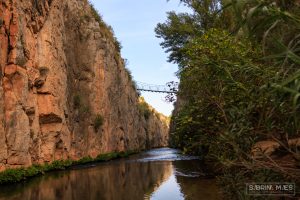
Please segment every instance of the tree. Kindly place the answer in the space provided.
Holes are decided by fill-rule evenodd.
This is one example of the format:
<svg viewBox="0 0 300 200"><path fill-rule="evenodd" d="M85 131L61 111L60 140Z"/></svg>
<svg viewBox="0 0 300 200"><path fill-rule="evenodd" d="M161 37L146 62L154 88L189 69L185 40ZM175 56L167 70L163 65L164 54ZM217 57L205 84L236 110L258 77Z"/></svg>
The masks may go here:
<svg viewBox="0 0 300 200"><path fill-rule="evenodd" d="M222 17L220 13L221 5L221 0L182 0L181 2L188 6L192 10L192 14L186 13L181 13L177 14L174 12L167 12L167 21L164 23L159 23L155 30L157 38L162 38L161 46L165 49L167 53L171 53L168 60L169 62L180 63L183 59L181 50L189 41L198 36L201 35L208 29L216 26L219 22Z"/></svg>
<svg viewBox="0 0 300 200"><path fill-rule="evenodd" d="M163 24L159 24L156 30L157 36L164 39L162 45L170 54L169 60L178 64L179 68L177 74L180 80L177 106L172 116L171 143L175 147L183 149L184 152L197 154L212 162L219 167L219 181L230 199L245 198L244 189L244 183L254 181L289 181L296 182L300 177L300 156L296 146L291 145L291 139L300 137L300 36L299 1L277 0L225 0L221 1L189 0L182 0L183 3L192 9L192 14L168 14L168 21ZM281 146L270 155L260 149L260 157L252 153L257 147L258 142L264 142L271 139ZM282 156L290 159L282 162Z"/></svg>

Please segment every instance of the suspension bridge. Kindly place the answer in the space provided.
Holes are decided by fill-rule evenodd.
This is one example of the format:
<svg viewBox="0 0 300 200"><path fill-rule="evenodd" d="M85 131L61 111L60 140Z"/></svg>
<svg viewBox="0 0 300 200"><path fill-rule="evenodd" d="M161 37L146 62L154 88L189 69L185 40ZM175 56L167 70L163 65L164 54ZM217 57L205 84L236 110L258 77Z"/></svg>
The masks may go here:
<svg viewBox="0 0 300 200"><path fill-rule="evenodd" d="M176 94L178 91L178 83L172 82L170 82L165 85L157 85L151 84L140 82L136 82L137 84L137 90L140 91L152 92L161 93Z"/></svg>

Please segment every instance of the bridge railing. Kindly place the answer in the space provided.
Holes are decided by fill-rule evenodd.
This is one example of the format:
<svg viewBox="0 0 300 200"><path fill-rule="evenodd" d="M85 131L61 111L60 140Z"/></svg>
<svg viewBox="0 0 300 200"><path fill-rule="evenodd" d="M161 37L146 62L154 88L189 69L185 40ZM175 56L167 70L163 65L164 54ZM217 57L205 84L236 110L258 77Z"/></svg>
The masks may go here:
<svg viewBox="0 0 300 200"><path fill-rule="evenodd" d="M163 93L177 93L178 89L178 84L168 83L165 85L157 85L140 82L137 82L137 90L142 91L154 92Z"/></svg>

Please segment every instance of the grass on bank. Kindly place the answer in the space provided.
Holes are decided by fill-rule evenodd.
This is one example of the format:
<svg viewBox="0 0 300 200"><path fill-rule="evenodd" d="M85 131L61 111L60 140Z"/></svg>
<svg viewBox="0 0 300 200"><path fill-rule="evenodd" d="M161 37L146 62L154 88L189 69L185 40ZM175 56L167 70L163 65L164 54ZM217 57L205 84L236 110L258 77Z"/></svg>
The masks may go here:
<svg viewBox="0 0 300 200"><path fill-rule="evenodd" d="M30 167L26 168L10 169L8 169L2 172L0 172L0 185L15 183L28 180L29 179L33 177L45 174L47 172L59 170L63 170L71 168L73 166L81 165L91 163L108 161L120 158L124 158L136 153L138 152L136 151L128 151L124 152L115 152L103 154L98 155L96 158L89 157L91 156L81 158L81 159L76 161L68 160L60 160L54 161L50 164L47 163L43 165L34 165Z"/></svg>

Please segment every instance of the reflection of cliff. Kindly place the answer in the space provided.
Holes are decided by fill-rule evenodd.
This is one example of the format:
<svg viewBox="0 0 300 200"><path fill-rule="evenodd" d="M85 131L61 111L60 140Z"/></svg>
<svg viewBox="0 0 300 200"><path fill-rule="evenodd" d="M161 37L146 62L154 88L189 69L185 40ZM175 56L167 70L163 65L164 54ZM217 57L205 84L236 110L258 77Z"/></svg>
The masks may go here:
<svg viewBox="0 0 300 200"><path fill-rule="evenodd" d="M43 200L47 199L82 200L86 199L105 200L140 200L144 199L144 195L151 193L160 186L162 182L170 176L172 172L172 164L169 162L133 162L129 163L124 162L120 163L109 163L93 168L69 171L50 174L36 179L23 186L13 187L0 188L0 194L8 193L10 190L15 194L10 197L0 196L0 200L22 200Z"/></svg>
<svg viewBox="0 0 300 200"><path fill-rule="evenodd" d="M196 200L194 199L201 200L216 200L221 199L219 194L217 193L219 192L218 188L214 179L206 179L200 176L204 174L200 173L202 172L199 173L201 167L198 162L188 161L179 161L173 163L175 168L176 168L177 173L176 178L178 184L180 185L181 191L184 194L185 200Z"/></svg>

